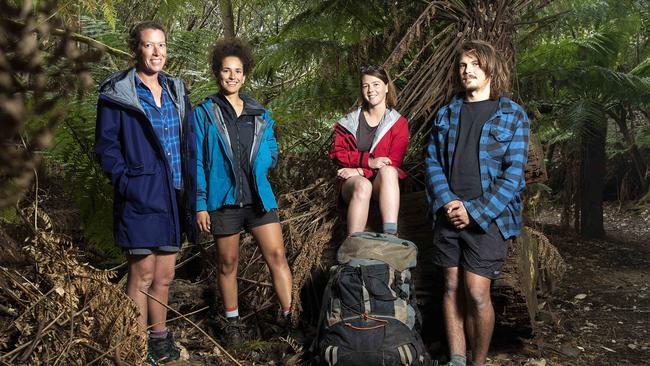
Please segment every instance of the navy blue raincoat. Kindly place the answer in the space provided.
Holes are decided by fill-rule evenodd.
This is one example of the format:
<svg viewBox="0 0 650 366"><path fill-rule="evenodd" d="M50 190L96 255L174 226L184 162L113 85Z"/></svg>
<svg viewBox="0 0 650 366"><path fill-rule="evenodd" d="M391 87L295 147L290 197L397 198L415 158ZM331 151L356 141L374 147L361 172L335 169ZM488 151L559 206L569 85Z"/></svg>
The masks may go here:
<svg viewBox="0 0 650 366"><path fill-rule="evenodd" d="M196 137L191 106L184 85L180 79L167 76L167 90L178 111L181 122L181 161L183 186L177 203L171 168L166 160L162 146L138 98L135 85L135 69L114 73L100 85L96 127L95 150L101 166L110 179L114 189L114 237L117 245L123 248L141 248L168 245L181 246L181 233L185 232L192 243L196 241L195 215L196 211Z"/></svg>

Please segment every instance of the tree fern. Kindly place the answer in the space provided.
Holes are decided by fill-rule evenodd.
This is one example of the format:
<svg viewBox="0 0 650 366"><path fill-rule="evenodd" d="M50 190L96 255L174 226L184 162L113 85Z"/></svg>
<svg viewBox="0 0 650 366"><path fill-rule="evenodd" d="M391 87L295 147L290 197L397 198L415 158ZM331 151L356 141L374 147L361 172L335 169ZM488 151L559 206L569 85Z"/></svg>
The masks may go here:
<svg viewBox="0 0 650 366"><path fill-rule="evenodd" d="M117 12L115 8L112 0L104 0L100 2L101 13L106 21L111 27L112 31L115 31L117 26L118 21Z"/></svg>

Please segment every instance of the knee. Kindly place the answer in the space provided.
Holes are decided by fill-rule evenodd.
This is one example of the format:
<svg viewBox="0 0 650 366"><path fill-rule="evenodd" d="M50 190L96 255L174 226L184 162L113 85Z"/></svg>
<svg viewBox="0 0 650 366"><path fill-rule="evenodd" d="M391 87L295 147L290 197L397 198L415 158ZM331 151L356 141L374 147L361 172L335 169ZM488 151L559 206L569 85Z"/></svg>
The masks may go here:
<svg viewBox="0 0 650 366"><path fill-rule="evenodd" d="M268 263L270 267L275 268L279 268L288 267L288 264L286 259L285 252L284 248L279 248L272 250L269 254L268 259Z"/></svg>
<svg viewBox="0 0 650 366"><path fill-rule="evenodd" d="M467 290L468 303L473 307L479 309L489 306L491 306L491 302L490 291L489 287L485 289L482 285L481 287L469 287Z"/></svg>
<svg viewBox="0 0 650 366"><path fill-rule="evenodd" d="M370 200L372 193L372 185L368 179L358 179L354 184L354 189L353 198L364 200Z"/></svg>
<svg viewBox="0 0 650 366"><path fill-rule="evenodd" d="M384 181L384 179L388 179L397 181L398 177L398 172L396 168L392 166L388 165L387 165L385 166L384 166L378 170L378 174L382 177L382 181Z"/></svg>
<svg viewBox="0 0 650 366"><path fill-rule="evenodd" d="M171 284L174 278L175 273L174 266L170 268L166 269L157 273L155 278L153 279L154 283L153 285L156 286L160 286L169 287Z"/></svg>
<svg viewBox="0 0 650 366"><path fill-rule="evenodd" d="M139 290L146 292L150 289L154 280L154 273L153 269L151 270L144 270L137 273L130 273L129 275L133 280Z"/></svg>
<svg viewBox="0 0 650 366"><path fill-rule="evenodd" d="M219 256L219 271L221 275L231 275L235 273L237 269L238 261L238 256Z"/></svg>
<svg viewBox="0 0 650 366"><path fill-rule="evenodd" d="M457 273L453 273L453 274L448 273L445 277L445 295L450 296L454 296L457 294L459 285L458 281L458 277Z"/></svg>

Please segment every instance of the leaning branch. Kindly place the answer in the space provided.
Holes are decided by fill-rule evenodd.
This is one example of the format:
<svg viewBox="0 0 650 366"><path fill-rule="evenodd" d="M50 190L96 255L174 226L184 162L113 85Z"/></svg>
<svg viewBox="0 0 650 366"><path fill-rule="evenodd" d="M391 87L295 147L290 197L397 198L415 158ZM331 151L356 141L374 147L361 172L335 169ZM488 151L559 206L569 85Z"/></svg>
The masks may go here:
<svg viewBox="0 0 650 366"><path fill-rule="evenodd" d="M77 33L73 32L69 32L63 29L54 28L50 30L50 34L57 36L65 36L69 37L69 39L83 43L95 48L106 51L106 52L115 56L130 60L132 60L134 56L129 53L119 49L110 46L104 43L90 37ZM10 22L18 26L24 27L26 25L24 23L12 20L7 20Z"/></svg>

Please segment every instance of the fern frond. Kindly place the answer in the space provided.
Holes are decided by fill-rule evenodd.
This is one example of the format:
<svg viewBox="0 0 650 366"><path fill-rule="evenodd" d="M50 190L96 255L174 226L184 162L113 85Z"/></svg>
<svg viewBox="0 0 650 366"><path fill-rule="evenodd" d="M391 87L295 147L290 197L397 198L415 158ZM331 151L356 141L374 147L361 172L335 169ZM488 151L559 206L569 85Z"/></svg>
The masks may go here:
<svg viewBox="0 0 650 366"><path fill-rule="evenodd" d="M118 21L117 12L115 8L112 0L105 0L100 2L101 6L101 11L106 22L110 25L113 32L115 32Z"/></svg>

